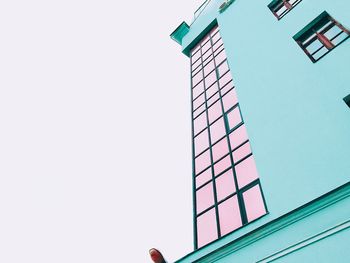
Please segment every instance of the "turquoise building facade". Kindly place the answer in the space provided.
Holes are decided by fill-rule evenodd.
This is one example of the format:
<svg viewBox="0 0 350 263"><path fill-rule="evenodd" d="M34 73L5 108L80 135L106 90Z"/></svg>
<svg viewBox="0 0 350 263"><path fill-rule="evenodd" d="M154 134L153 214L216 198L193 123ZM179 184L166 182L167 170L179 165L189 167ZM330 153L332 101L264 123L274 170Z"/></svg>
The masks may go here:
<svg viewBox="0 0 350 263"><path fill-rule="evenodd" d="M199 244L200 235L198 227L198 219L206 210L198 211L198 194L196 167L196 146L193 147L194 167L192 184L194 188L194 251L177 262L344 262L350 262L350 145L350 93L350 2L342 0L304 0L300 1L284 0L277 1L212 0L206 2L196 11L194 21L189 25L183 21L170 36L181 45L182 53L192 60L197 49L203 49L203 40L209 34L213 52L215 30L219 30L225 50L227 62L232 76L234 89L239 101L240 112L249 136L249 142L259 176L251 185L260 185L265 210L249 221L249 207L238 226L222 234L221 218L217 215L218 232L209 241ZM207 207L213 207L220 214L220 202L217 195L215 172L212 164L213 178L209 183L214 185L214 202ZM247 205L242 194L237 190L238 202L241 206ZM194 124L194 145L196 137ZM192 79L192 89L196 87Z"/></svg>

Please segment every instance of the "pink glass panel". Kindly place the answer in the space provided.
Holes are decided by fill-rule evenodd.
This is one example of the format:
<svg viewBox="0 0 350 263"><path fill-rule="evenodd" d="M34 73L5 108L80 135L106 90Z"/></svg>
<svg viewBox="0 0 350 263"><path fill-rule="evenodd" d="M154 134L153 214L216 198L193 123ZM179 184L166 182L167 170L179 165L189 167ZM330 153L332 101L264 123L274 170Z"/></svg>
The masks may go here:
<svg viewBox="0 0 350 263"><path fill-rule="evenodd" d="M193 118L195 118L205 110L205 104L202 104L201 106L194 111Z"/></svg>
<svg viewBox="0 0 350 263"><path fill-rule="evenodd" d="M217 119L221 116L222 116L222 112L221 101L219 100L213 104L208 110L208 113L209 123L211 123Z"/></svg>
<svg viewBox="0 0 350 263"><path fill-rule="evenodd" d="M205 183L211 180L212 178L212 174L211 167L210 167L202 173L196 177L196 188L200 187L201 186Z"/></svg>
<svg viewBox="0 0 350 263"><path fill-rule="evenodd" d="M219 99L219 93L217 93L211 97L207 100L207 103L208 107L209 107ZM216 85L215 83L214 85Z"/></svg>
<svg viewBox="0 0 350 263"><path fill-rule="evenodd" d="M241 116L240 112L239 107L235 107L235 108L228 113L227 112L227 117L228 125L230 130L232 129L242 122Z"/></svg>
<svg viewBox="0 0 350 263"><path fill-rule="evenodd" d="M199 83L193 88L193 98L195 98L200 94L204 92L204 82L202 81ZM200 72L199 74L201 74Z"/></svg>
<svg viewBox="0 0 350 263"><path fill-rule="evenodd" d="M194 132L195 136L197 134L207 126L207 123L206 112L204 112L198 116L194 121Z"/></svg>
<svg viewBox="0 0 350 263"><path fill-rule="evenodd" d="M210 49L205 55L204 57L203 55L203 63L207 63L208 61L213 60L214 57Z"/></svg>
<svg viewBox="0 0 350 263"><path fill-rule="evenodd" d="M211 182L199 189L196 193L196 198L197 214L199 214L200 213L214 204L213 184L212 182Z"/></svg>
<svg viewBox="0 0 350 263"><path fill-rule="evenodd" d="M192 59L192 65L193 63L194 62L200 57L201 53L199 52L195 52L197 53L193 54Z"/></svg>
<svg viewBox="0 0 350 263"><path fill-rule="evenodd" d="M210 49L202 55L202 59L204 63L212 54L212 50Z"/></svg>
<svg viewBox="0 0 350 263"><path fill-rule="evenodd" d="M242 224L239 207L238 203L237 196L235 195L219 205L219 217L221 233L223 235L227 234L238 228L242 226Z"/></svg>
<svg viewBox="0 0 350 263"><path fill-rule="evenodd" d="M229 69L227 61L223 62L219 67L218 65L218 69L219 77L223 76Z"/></svg>
<svg viewBox="0 0 350 263"><path fill-rule="evenodd" d="M215 43L220 39L220 34L218 33L212 36L212 42Z"/></svg>
<svg viewBox="0 0 350 263"><path fill-rule="evenodd" d="M232 132L229 136L231 147L232 151L234 149L249 138L248 137L246 130L245 125L243 125L241 126Z"/></svg>
<svg viewBox="0 0 350 263"><path fill-rule="evenodd" d="M203 38L200 42L201 46L202 46L209 40L209 36L207 33L207 35L203 37Z"/></svg>
<svg viewBox="0 0 350 263"><path fill-rule="evenodd" d="M193 102L193 109L195 109L199 107L199 106L205 102L205 97L204 92L203 94L196 98Z"/></svg>
<svg viewBox="0 0 350 263"><path fill-rule="evenodd" d="M215 83L209 87L206 91L207 98L209 98L219 90L217 82Z"/></svg>
<svg viewBox="0 0 350 263"><path fill-rule="evenodd" d="M225 95L224 95L222 100L223 100L224 111L226 112L227 111L231 108L238 103L238 101L235 89L233 89Z"/></svg>
<svg viewBox="0 0 350 263"><path fill-rule="evenodd" d="M216 220L216 216L215 211L213 208L199 217L197 219L197 235L198 247L201 247L213 241L218 238Z"/></svg>
<svg viewBox="0 0 350 263"><path fill-rule="evenodd" d="M235 166L236 175L238 183L238 187L241 188L252 182L257 179L258 179L258 175L255 163L253 156L251 156L246 159Z"/></svg>
<svg viewBox="0 0 350 263"><path fill-rule="evenodd" d="M213 144L227 134L226 133L226 132L224 120L225 119L221 118L220 119L211 125L210 127L211 143Z"/></svg>
<svg viewBox="0 0 350 263"><path fill-rule="evenodd" d="M195 144L195 154L196 156L200 153L202 152L209 147L209 138L208 129L206 129L198 135L194 140Z"/></svg>
<svg viewBox="0 0 350 263"><path fill-rule="evenodd" d="M263 215L266 214L266 211L263 200L259 185L257 185L243 193L243 197L245 205L245 207L247 215L248 222L253 221L253 220L258 218Z"/></svg>
<svg viewBox="0 0 350 263"><path fill-rule="evenodd" d="M222 51L223 47L223 42L221 38L219 41L218 39L218 41L214 43L213 48L213 49L216 55L217 54L218 54L221 49Z"/></svg>
<svg viewBox="0 0 350 263"><path fill-rule="evenodd" d="M213 160L214 162L216 161L227 154L229 152L228 145L226 137L224 138L212 147Z"/></svg>
<svg viewBox="0 0 350 263"><path fill-rule="evenodd" d="M229 155L227 156L218 162L214 165L214 171L216 177L218 175L226 169L230 167L232 165L231 162L230 156Z"/></svg>
<svg viewBox="0 0 350 263"><path fill-rule="evenodd" d="M228 170L228 171L216 178L216 184L217 196L217 200L220 201L222 200L231 194L232 194L236 191L235 186L232 169Z"/></svg>
<svg viewBox="0 0 350 263"><path fill-rule="evenodd" d="M228 91L234 87L233 82L234 81L231 81L223 87L221 87L221 94L223 95L227 93Z"/></svg>
<svg viewBox="0 0 350 263"><path fill-rule="evenodd" d="M208 41L202 46L202 54L206 52L210 47L211 49L211 43L212 42Z"/></svg>
<svg viewBox="0 0 350 263"><path fill-rule="evenodd" d="M202 74L198 73L200 74L196 74L194 77L193 75L192 82L193 87L200 82L203 78Z"/></svg>
<svg viewBox="0 0 350 263"><path fill-rule="evenodd" d="M251 153L250 143L248 142L246 143L233 152L233 156L234 162L237 162L245 157Z"/></svg>
<svg viewBox="0 0 350 263"><path fill-rule="evenodd" d="M196 174L199 174L201 172L211 164L210 155L210 153L208 149L207 151L202 154L195 159L195 170Z"/></svg>
<svg viewBox="0 0 350 263"><path fill-rule="evenodd" d="M198 68L201 64L201 59L196 60L198 61L194 61L193 66L192 64L192 68L193 70Z"/></svg>
<svg viewBox="0 0 350 263"><path fill-rule="evenodd" d="M205 84L207 88L211 86L216 80L216 72L214 71L208 75L205 79Z"/></svg>
<svg viewBox="0 0 350 263"><path fill-rule="evenodd" d="M223 50L218 54L216 55L215 60L217 65L219 64L226 59L226 55L224 50Z"/></svg>
<svg viewBox="0 0 350 263"><path fill-rule="evenodd" d="M232 80L232 77L230 71L229 71L219 79L220 88L221 87L225 86L228 82Z"/></svg>
<svg viewBox="0 0 350 263"><path fill-rule="evenodd" d="M202 68L200 64L199 66L195 67L192 67L192 76L196 75ZM199 74L201 74L200 72Z"/></svg>
<svg viewBox="0 0 350 263"><path fill-rule="evenodd" d="M209 74L213 69L214 71L214 67L215 69L214 61L210 61L209 63L204 66L204 74L205 76Z"/></svg>

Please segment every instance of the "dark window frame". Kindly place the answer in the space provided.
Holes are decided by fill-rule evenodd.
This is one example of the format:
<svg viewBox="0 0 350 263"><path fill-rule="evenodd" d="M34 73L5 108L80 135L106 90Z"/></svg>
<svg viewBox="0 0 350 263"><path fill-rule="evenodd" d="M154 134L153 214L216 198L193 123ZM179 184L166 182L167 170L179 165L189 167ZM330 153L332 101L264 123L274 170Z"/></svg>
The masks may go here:
<svg viewBox="0 0 350 263"><path fill-rule="evenodd" d="M282 19L285 15L291 11L295 6L299 4L302 0L298 0L291 4L290 1L292 0L275 0L268 5L268 7L277 19L278 20ZM283 8L285 8L285 11L284 11L280 14L277 13Z"/></svg>
<svg viewBox="0 0 350 263"><path fill-rule="evenodd" d="M340 45L350 37L350 31L347 29L325 11L320 15L308 25L301 30L293 37L294 39L304 52L310 59L314 63L321 59L336 47ZM335 27L341 30L336 35L329 39L325 34ZM318 41L322 44L320 47L311 53L306 49L311 45ZM345 38L338 43L334 43L333 41L343 34L348 34ZM328 50L318 58L314 56L324 48Z"/></svg>

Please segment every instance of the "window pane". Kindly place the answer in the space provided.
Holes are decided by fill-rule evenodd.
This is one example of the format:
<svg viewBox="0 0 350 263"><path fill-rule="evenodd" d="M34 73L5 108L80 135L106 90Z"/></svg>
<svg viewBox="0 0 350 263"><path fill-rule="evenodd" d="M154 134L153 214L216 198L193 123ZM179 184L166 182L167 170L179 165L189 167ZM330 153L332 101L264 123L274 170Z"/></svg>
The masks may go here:
<svg viewBox="0 0 350 263"><path fill-rule="evenodd" d="M195 109L199 107L199 106L205 102L205 97L204 93L202 94L193 101L193 109Z"/></svg>
<svg viewBox="0 0 350 263"><path fill-rule="evenodd" d="M217 56L216 54L215 61L218 66L222 61L224 61L226 59L226 55L224 50L222 50Z"/></svg>
<svg viewBox="0 0 350 263"><path fill-rule="evenodd" d="M221 235L225 235L242 226L240 211L238 203L237 196L235 195L221 204L219 206L219 219L220 223Z"/></svg>
<svg viewBox="0 0 350 263"><path fill-rule="evenodd" d="M201 106L194 111L193 118L195 118L202 113L205 109L205 104L202 104Z"/></svg>
<svg viewBox="0 0 350 263"><path fill-rule="evenodd" d="M266 214L266 211L263 200L259 185L256 185L245 192L243 193L243 197L248 220L248 222L253 221L253 220L258 218L263 215Z"/></svg>
<svg viewBox="0 0 350 263"><path fill-rule="evenodd" d="M238 146L244 142L248 139L248 136L246 130L245 125L241 125L241 126L232 132L229 136L231 147L232 150L236 148Z"/></svg>
<svg viewBox="0 0 350 263"><path fill-rule="evenodd" d="M218 202L222 200L228 196L232 194L236 191L235 186L234 180L233 173L232 169L228 170L228 171L216 178L216 182L217 198Z"/></svg>
<svg viewBox="0 0 350 263"><path fill-rule="evenodd" d="M210 72L214 70L215 67L214 62L213 60L211 61L204 66L204 74L205 76L209 74Z"/></svg>
<svg viewBox="0 0 350 263"><path fill-rule="evenodd" d="M198 60L201 54L200 52L196 52L192 57L192 64Z"/></svg>
<svg viewBox="0 0 350 263"><path fill-rule="evenodd" d="M239 107L235 107L235 108L226 114L229 128L229 130L231 130L236 127L236 126L242 122L241 116L240 112Z"/></svg>
<svg viewBox="0 0 350 263"><path fill-rule="evenodd" d="M233 156L234 162L237 162L245 157L251 153L250 143L248 142L246 143L233 152Z"/></svg>
<svg viewBox="0 0 350 263"><path fill-rule="evenodd" d="M192 68L193 69L197 69L201 64L201 59L199 59L193 63Z"/></svg>
<svg viewBox="0 0 350 263"><path fill-rule="evenodd" d="M198 116L194 121L194 132L195 136L197 134L206 127L207 127L207 123L206 112L204 112Z"/></svg>
<svg viewBox="0 0 350 263"><path fill-rule="evenodd" d="M200 187L201 186L205 183L211 180L212 178L212 173L211 169L212 169L210 166L209 168L196 177L196 188Z"/></svg>
<svg viewBox="0 0 350 263"><path fill-rule="evenodd" d="M201 172L211 164L210 155L210 153L208 149L207 151L202 154L195 159L195 173L198 174Z"/></svg>
<svg viewBox="0 0 350 263"><path fill-rule="evenodd" d="M207 98L209 98L219 90L218 87L218 85L216 81L214 84L209 87L206 91Z"/></svg>
<svg viewBox="0 0 350 263"><path fill-rule="evenodd" d="M214 71L208 75L205 79L205 83L207 89L209 87L217 80L216 76L216 72Z"/></svg>
<svg viewBox="0 0 350 263"><path fill-rule="evenodd" d="M223 87L219 88L221 89L221 94L224 95L231 89L234 87L232 79L230 82Z"/></svg>
<svg viewBox="0 0 350 263"><path fill-rule="evenodd" d="M209 147L209 138L208 129L206 129L198 135L194 140L195 144L195 154L196 156L200 153L202 152Z"/></svg>
<svg viewBox="0 0 350 263"><path fill-rule="evenodd" d="M218 33L212 36L212 42L215 43L220 39L220 34Z"/></svg>
<svg viewBox="0 0 350 263"><path fill-rule="evenodd" d="M229 152L228 145L226 137L224 138L212 147L213 161L214 162L218 160L222 157L226 155Z"/></svg>
<svg viewBox="0 0 350 263"><path fill-rule="evenodd" d="M222 76L219 80L219 83L220 87L224 87L226 84L232 80L231 74L232 73L228 72L226 74Z"/></svg>
<svg viewBox="0 0 350 263"><path fill-rule="evenodd" d="M229 69L228 65L227 60L224 62L219 66L218 65L218 69L219 77L223 76Z"/></svg>
<svg viewBox="0 0 350 263"><path fill-rule="evenodd" d="M197 190L196 194L196 198L197 214L199 214L200 213L214 204L213 184L213 183L212 182Z"/></svg>
<svg viewBox="0 0 350 263"><path fill-rule="evenodd" d="M225 119L221 118L220 119L211 125L210 127L211 143L213 144L227 134L226 133L226 132L224 120Z"/></svg>
<svg viewBox="0 0 350 263"><path fill-rule="evenodd" d="M235 89L232 89L232 90L225 95L224 95L222 100L223 100L224 111L226 112L227 111L231 108L238 103L237 95Z"/></svg>
<svg viewBox="0 0 350 263"><path fill-rule="evenodd" d="M204 84L202 80L200 83L193 88L193 97L194 99L200 94L204 92Z"/></svg>
<svg viewBox="0 0 350 263"><path fill-rule="evenodd" d="M238 187L241 188L247 185L257 179L258 179L258 174L256 168L255 162L253 156L250 156L250 157L241 162L235 166L236 175L238 183Z"/></svg>
<svg viewBox="0 0 350 263"><path fill-rule="evenodd" d="M318 39L314 39L316 40L314 41L309 45L306 48L307 51L311 54L313 53L320 48L324 46L323 45Z"/></svg>
<svg viewBox="0 0 350 263"><path fill-rule="evenodd" d="M212 42L208 41L202 46L202 54L206 52L210 47L211 49L211 43Z"/></svg>
<svg viewBox="0 0 350 263"><path fill-rule="evenodd" d="M217 230L216 215L215 211L213 208L199 217L197 219L197 235L198 247L201 247L213 241L218 238Z"/></svg>
<svg viewBox="0 0 350 263"><path fill-rule="evenodd" d="M192 82L193 87L200 82L203 78L202 74L198 73L200 74L196 74L194 77L193 75Z"/></svg>
<svg viewBox="0 0 350 263"><path fill-rule="evenodd" d="M218 54L220 50L223 50L223 43L222 39L219 39L213 46L213 51L214 49L215 54Z"/></svg>
<svg viewBox="0 0 350 263"><path fill-rule="evenodd" d="M217 93L211 97L207 100L207 103L208 107L209 107L219 99L219 93Z"/></svg>
<svg viewBox="0 0 350 263"><path fill-rule="evenodd" d="M222 101L218 100L208 109L208 113L209 123L211 123L217 119L221 116L222 116L222 111L221 102Z"/></svg>
<svg viewBox="0 0 350 263"><path fill-rule="evenodd" d="M218 162L214 165L214 171L216 177L218 175L226 169L230 167L231 167L232 163L231 162L230 155L227 156Z"/></svg>

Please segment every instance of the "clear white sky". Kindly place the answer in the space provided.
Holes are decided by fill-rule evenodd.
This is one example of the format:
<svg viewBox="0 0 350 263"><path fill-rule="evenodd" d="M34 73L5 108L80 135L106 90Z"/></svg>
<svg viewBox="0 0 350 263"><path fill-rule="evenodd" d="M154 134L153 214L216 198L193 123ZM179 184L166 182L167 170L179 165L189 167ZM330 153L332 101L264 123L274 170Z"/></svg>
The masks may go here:
<svg viewBox="0 0 350 263"><path fill-rule="evenodd" d="M192 250L191 144L190 123L189 63L177 44L169 39L169 34L184 20L189 21L194 11L202 2L198 0L159 1L63 0L19 0L15 1L1 1L0 8L0 263L66 263L115 262L137 263L148 262L148 248L159 247L170 261L180 258Z"/></svg>

